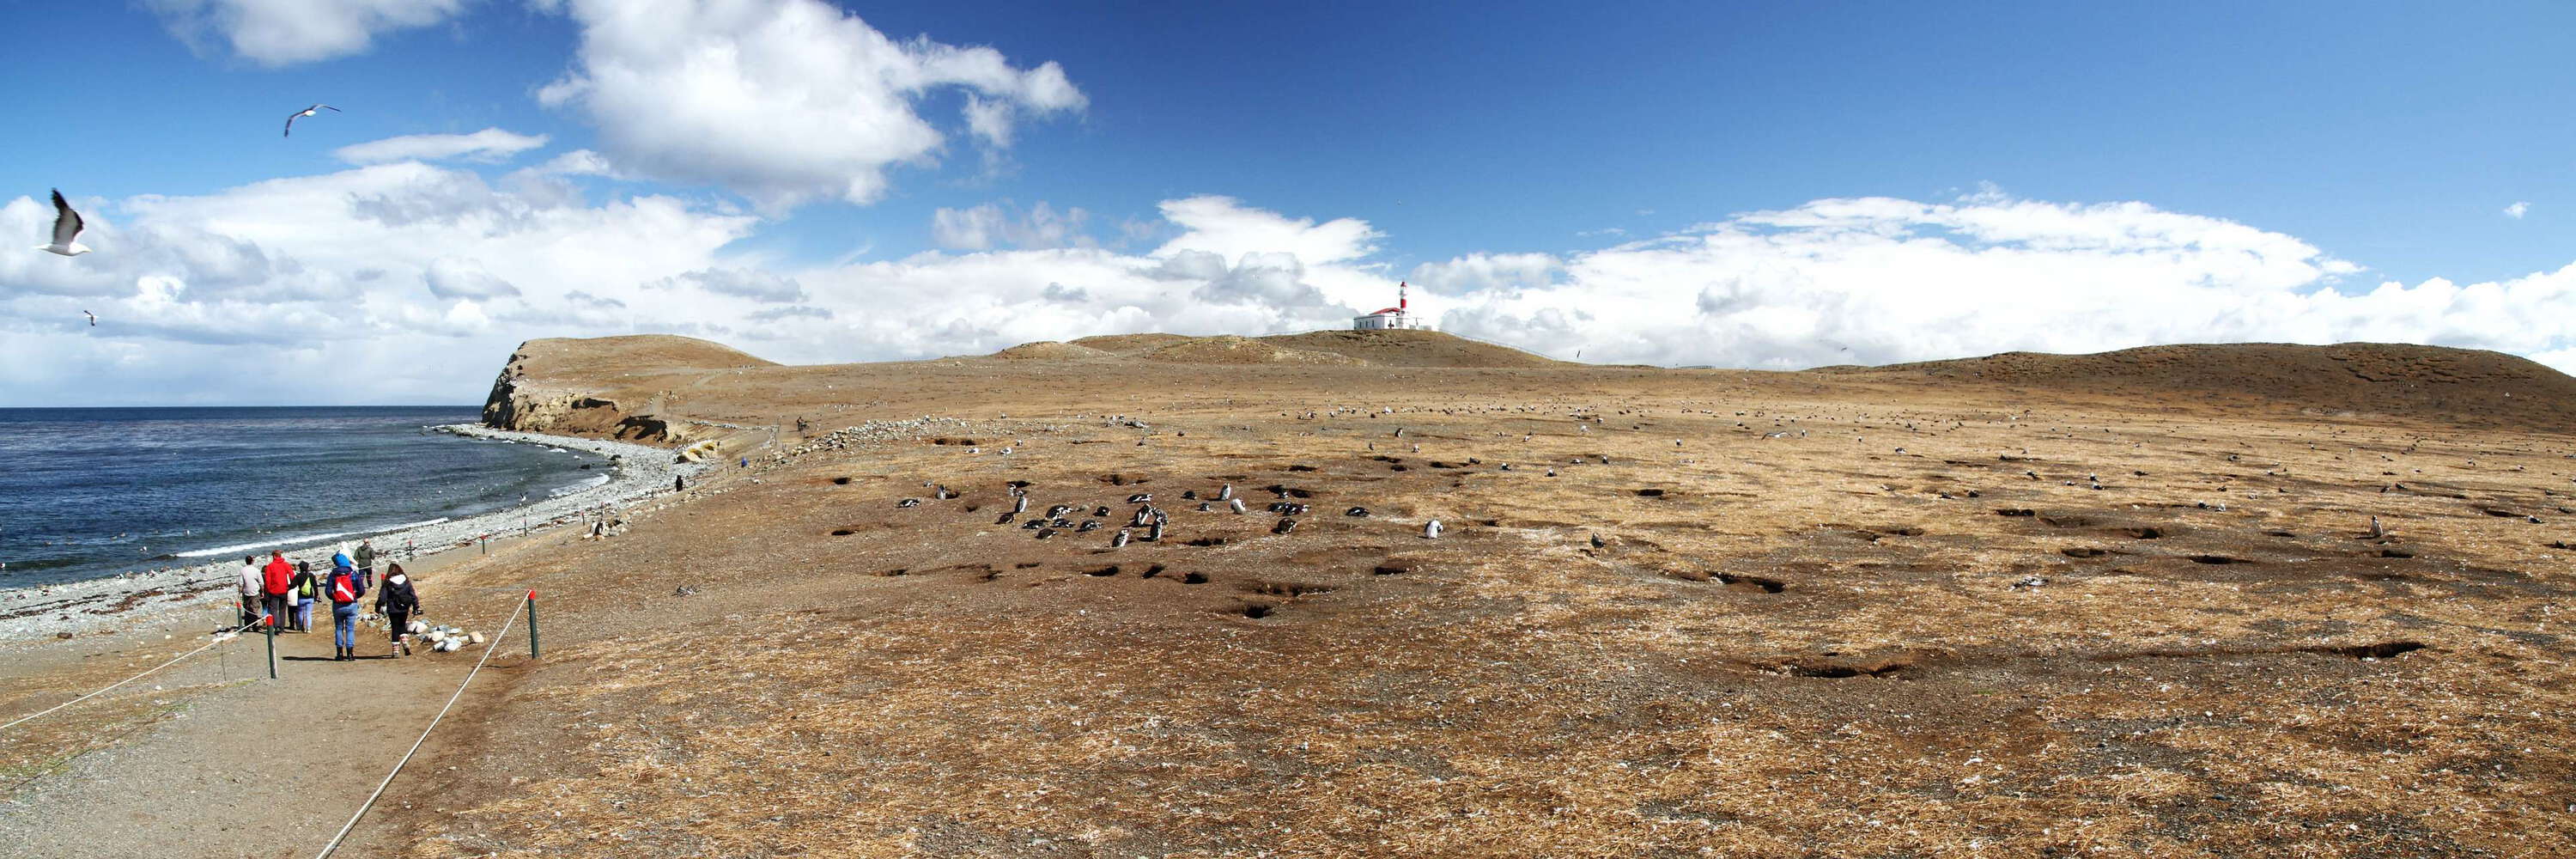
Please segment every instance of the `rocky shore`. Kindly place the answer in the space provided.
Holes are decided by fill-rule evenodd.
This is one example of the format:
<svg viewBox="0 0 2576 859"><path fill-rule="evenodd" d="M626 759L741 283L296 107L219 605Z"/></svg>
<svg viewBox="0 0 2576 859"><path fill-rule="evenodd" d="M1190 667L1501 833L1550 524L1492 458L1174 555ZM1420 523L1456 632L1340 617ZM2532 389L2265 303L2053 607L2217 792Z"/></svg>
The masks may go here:
<svg viewBox="0 0 2576 859"><path fill-rule="evenodd" d="M516 536L524 525L532 533L586 521L585 515L642 498L669 493L675 479L709 468L708 464L678 462L671 450L639 444L504 430L468 424L436 428L459 437L541 444L588 452L611 458L608 482L487 514L381 533L333 537L308 544L280 546L290 559L326 560L334 545L370 538L397 561L405 544L422 554L468 545L481 538ZM115 624L127 624L148 615L184 609L201 609L230 599L239 559L223 557L205 564L73 582L0 589L0 642L80 633Z"/></svg>

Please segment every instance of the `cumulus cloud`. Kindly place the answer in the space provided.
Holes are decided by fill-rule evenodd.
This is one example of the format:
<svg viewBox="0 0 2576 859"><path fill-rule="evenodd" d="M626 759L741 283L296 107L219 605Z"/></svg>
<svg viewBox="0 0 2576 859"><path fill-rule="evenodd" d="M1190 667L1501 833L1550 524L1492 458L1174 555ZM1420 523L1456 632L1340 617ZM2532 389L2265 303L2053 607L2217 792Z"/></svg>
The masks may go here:
<svg viewBox="0 0 2576 859"><path fill-rule="evenodd" d="M2415 285L2351 283L2362 270L2294 237L2216 218L2168 212L2140 203L2081 205L2038 202L1984 192L1949 204L1873 198L1819 200L1792 209L1746 213L1663 237L1562 257L1550 277L1496 277L1490 264L1448 268L1475 258L1415 270L1421 282L1455 294L1441 322L1450 330L1565 356L1579 349L1591 360L1781 368L1934 359L2015 350L2087 352L2171 342L2391 340L2542 354L2566 347L2576 335L2576 267L2500 282L2462 286L2438 279Z"/></svg>
<svg viewBox="0 0 2576 859"><path fill-rule="evenodd" d="M427 134L400 136L344 146L334 150L334 157L346 163L364 165L406 160L434 161L455 158L485 162L497 162L523 151L543 146L549 139L547 135L522 135L495 127L468 134Z"/></svg>
<svg viewBox="0 0 2576 859"><path fill-rule="evenodd" d="M1079 112L1088 101L1055 62L1019 69L991 47L957 47L920 38L899 42L821 0L731 0L715 4L680 0L566 0L558 5L581 27L580 48L574 70L537 93L545 105L576 111L598 127L601 153L621 170L658 179L722 185L774 212L820 197L867 204L883 196L891 167L934 164L947 137L916 111L922 99L941 91L963 91L967 129L990 148L1008 147L1015 118Z"/></svg>
<svg viewBox="0 0 2576 859"><path fill-rule="evenodd" d="M146 0L173 34L201 49L220 39L237 55L263 65L278 66L355 55L368 50L376 34L437 24L463 11L466 0Z"/></svg>
<svg viewBox="0 0 2576 859"><path fill-rule="evenodd" d="M759 270L743 268L724 268L694 271L656 282L655 286L666 289L681 286L693 286L712 294L738 297L766 303L784 303L804 300L805 292L794 279Z"/></svg>
<svg viewBox="0 0 2576 859"><path fill-rule="evenodd" d="M2525 201L2518 201L2506 206L2503 212L2508 218L2521 219L2526 215L2531 205Z"/></svg>
<svg viewBox="0 0 2576 859"><path fill-rule="evenodd" d="M485 300L521 295L518 288L488 272L476 261L451 257L442 257L431 262L424 272L424 282L429 292L435 297Z"/></svg>
<svg viewBox="0 0 2576 859"><path fill-rule="evenodd" d="M1249 334L1346 326L1350 315L1390 304L1396 279L1415 282L1415 308L1456 332L1564 357L1603 361L1783 368L1954 357L2014 349L2080 353L2160 342L2385 340L2500 349L2576 370L2576 265L2491 283L2369 283L2359 267L2287 234L2136 204L2074 205L1981 194L1948 202L1845 198L1726 217L1684 231L1578 253L1481 252L1394 270L1378 259L1382 234L1362 220L1291 216L1218 196L1167 200L1149 231L1163 241L1145 253L1082 245L941 250L875 262L790 264L729 249L761 227L760 217L655 195L588 201L487 182L471 171L404 161L247 185L204 196L81 200L101 252L71 259L0 245L0 329L14 360L0 363L0 404L231 402L474 402L512 346L527 337L659 332L759 343L758 354L787 362L878 360L979 353L1027 341L1146 331ZM51 206L23 195L0 204L0 233L41 234ZM78 310L98 311L103 324L88 329Z"/></svg>
<svg viewBox="0 0 2576 859"><path fill-rule="evenodd" d="M983 250L1001 247L1041 248L1090 245L1095 242L1083 231L1090 214L1077 206L1059 213L1043 200L1024 212L1016 210L1008 201L987 203L964 209L939 208L933 213L932 238L942 248L965 250Z"/></svg>

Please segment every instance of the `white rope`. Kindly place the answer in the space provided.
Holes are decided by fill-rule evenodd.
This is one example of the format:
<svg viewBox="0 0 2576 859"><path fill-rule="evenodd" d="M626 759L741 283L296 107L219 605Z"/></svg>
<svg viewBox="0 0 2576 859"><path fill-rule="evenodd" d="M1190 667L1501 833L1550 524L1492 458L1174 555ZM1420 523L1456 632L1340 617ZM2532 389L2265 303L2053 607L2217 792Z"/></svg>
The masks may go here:
<svg viewBox="0 0 2576 859"><path fill-rule="evenodd" d="M474 676L488 660L519 615L520 608L526 606L535 592L530 591L506 618L502 629L491 638L483 655L460 682L459 686L406 753L323 849L316 855L315 859L326 859L336 851L344 839L410 760L461 696Z"/></svg>
<svg viewBox="0 0 2576 859"><path fill-rule="evenodd" d="M231 640L244 630L268 621L270 615L263 614L260 619L217 635L214 640L196 649L180 655L145 671L47 709L0 725L0 731L4 731L17 725L55 712L151 674L187 658Z"/></svg>

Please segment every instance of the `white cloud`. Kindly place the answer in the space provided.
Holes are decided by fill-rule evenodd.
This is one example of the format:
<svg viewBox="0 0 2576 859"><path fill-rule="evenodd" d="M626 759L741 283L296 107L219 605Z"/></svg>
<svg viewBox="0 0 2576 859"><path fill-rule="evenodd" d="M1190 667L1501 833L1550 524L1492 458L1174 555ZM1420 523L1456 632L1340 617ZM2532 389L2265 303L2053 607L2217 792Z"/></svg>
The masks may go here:
<svg viewBox="0 0 2576 859"><path fill-rule="evenodd" d="M334 150L334 157L346 163L364 165L406 160L434 161L455 158L484 162L497 162L523 151L543 146L550 138L546 135L524 135L497 128L487 128L470 134L427 134L400 136L344 146ZM556 159L588 153L581 150Z"/></svg>
<svg viewBox="0 0 2576 859"><path fill-rule="evenodd" d="M560 5L582 29L576 69L539 91L540 102L577 111L598 126L601 152L621 170L651 178L722 185L774 212L820 197L867 204L883 196L893 166L934 164L947 136L916 113L917 102L937 90L964 90L967 127L990 148L1008 147L1014 118L1080 111L1087 101L1055 62L1020 70L991 48L951 46L921 38L899 42L820 0L733 0L712 4L679 0L568 0Z"/></svg>
<svg viewBox="0 0 2576 859"><path fill-rule="evenodd" d="M683 285L694 286L711 294L737 297L765 303L781 303L801 301L806 298L804 290L794 279L755 269L739 268L725 268L694 271L655 282L654 287L667 289Z"/></svg>
<svg viewBox="0 0 2576 859"><path fill-rule="evenodd" d="M651 195L591 202L535 184L488 183L472 172L407 161L253 184L202 197L81 200L100 252L71 259L0 245L0 336L14 347L0 367L0 404L231 402L475 402L513 345L529 337L669 331L733 342L772 359L812 363L981 353L1024 341L1143 331L1252 334L1344 326L1351 314L1390 304L1398 274L1375 259L1382 236L1363 220L1298 218L1215 196L1167 200L1148 232L1166 240L1145 254L1085 246L939 251L861 264L787 264L727 249L760 226L759 218ZM2490 283L2353 284L2359 269L2286 234L2134 204L2081 206L1995 197L1939 203L1853 198L1734 216L1675 234L1576 254L1480 253L1410 267L1416 307L1459 333L1586 360L1766 367L1930 359L2022 349L2075 353L2162 342L2386 340L2500 349L2576 370L2576 266ZM21 196L0 204L0 234L38 235L52 216L49 205Z"/></svg>
<svg viewBox="0 0 2576 859"><path fill-rule="evenodd" d="M2518 201L2506 206L2503 212L2508 218L2521 219L2526 215L2531 205L2524 201Z"/></svg>
<svg viewBox="0 0 2576 859"><path fill-rule="evenodd" d="M938 208L933 214L932 233L934 241L944 249L983 250L1006 246L1028 248L1043 248L1079 245L1088 246L1095 243L1082 229L1090 214L1077 206L1059 213L1043 200L1024 212L1016 211L1007 200L999 203L987 203L965 209Z"/></svg>
<svg viewBox="0 0 2576 859"><path fill-rule="evenodd" d="M2576 345L2576 266L2501 282L2461 286L2439 279L2412 286L2388 282L2362 292L2345 281L2362 270L2293 237L2215 218L2167 212L2139 203L2072 206L1981 194L1950 205L1877 198L1819 200L1793 209L1743 214L1668 236L1565 257L1544 282L1526 264L1510 277L1474 257L1415 270L1420 281L1451 295L1444 328L1561 355L1580 349L1589 360L1781 368L1934 359L2016 350L2086 352L2172 342L2389 340L2540 354Z"/></svg>
<svg viewBox="0 0 2576 859"><path fill-rule="evenodd" d="M212 38L224 41L236 55L264 65L277 66L355 55L369 50L374 35L396 30L429 26L456 16L466 5L465 0L146 0L173 34L199 47Z"/></svg>

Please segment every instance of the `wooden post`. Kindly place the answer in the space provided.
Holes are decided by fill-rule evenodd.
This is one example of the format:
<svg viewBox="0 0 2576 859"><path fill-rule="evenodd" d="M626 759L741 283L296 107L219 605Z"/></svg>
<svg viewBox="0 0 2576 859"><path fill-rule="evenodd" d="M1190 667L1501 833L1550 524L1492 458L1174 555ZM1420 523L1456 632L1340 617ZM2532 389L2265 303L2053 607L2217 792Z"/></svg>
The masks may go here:
<svg viewBox="0 0 2576 859"><path fill-rule="evenodd" d="M536 592L532 589L528 594L527 607L530 647L530 655L532 660L538 658L540 654L540 648L536 596Z"/></svg>
<svg viewBox="0 0 2576 859"><path fill-rule="evenodd" d="M273 680L278 679L275 649L274 645L276 636L276 631L272 616L263 614L262 621L267 648L267 656L269 677Z"/></svg>

